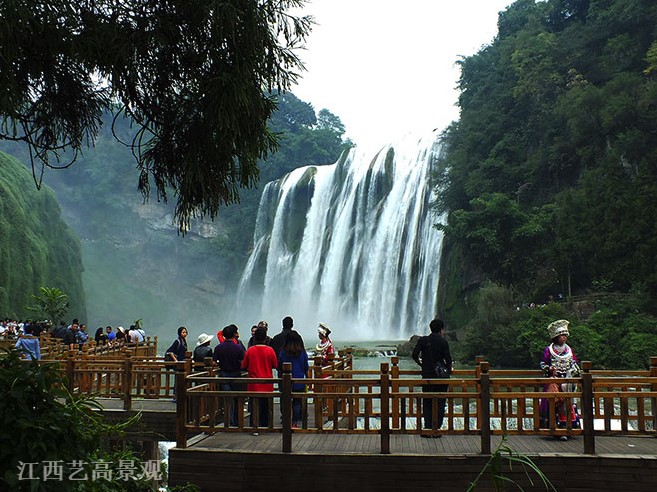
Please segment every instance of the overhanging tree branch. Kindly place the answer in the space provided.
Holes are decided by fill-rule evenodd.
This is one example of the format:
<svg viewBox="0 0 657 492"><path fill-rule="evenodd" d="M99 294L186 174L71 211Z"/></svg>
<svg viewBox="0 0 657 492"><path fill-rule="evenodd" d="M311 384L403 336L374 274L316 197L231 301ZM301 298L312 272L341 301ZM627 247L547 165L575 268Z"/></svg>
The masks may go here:
<svg viewBox="0 0 657 492"><path fill-rule="evenodd" d="M193 217L215 217L222 205L239 202L239 189L254 186L258 178L257 161L276 149L277 141L266 125L277 104L270 93L289 89L304 68L295 51L302 47L313 21L308 17L295 17L287 11L302 6L306 0L148 0L36 0L32 2L3 2L0 7L4 28L0 27L0 139L21 140L29 145L35 182L39 188L46 167L65 168L73 164L78 152L95 142L104 111L130 116L136 131L128 143L138 164L138 187L147 199L153 184L159 198L166 200L170 192L177 198L175 217L183 234Z"/></svg>

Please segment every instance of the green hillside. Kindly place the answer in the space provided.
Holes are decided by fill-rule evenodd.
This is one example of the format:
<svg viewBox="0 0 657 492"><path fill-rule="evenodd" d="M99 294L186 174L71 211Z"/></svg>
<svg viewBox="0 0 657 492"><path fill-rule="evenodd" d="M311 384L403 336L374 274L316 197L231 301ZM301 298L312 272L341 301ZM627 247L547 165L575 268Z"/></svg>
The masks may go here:
<svg viewBox="0 0 657 492"><path fill-rule="evenodd" d="M459 82L461 118L444 132L445 151L438 183L444 190L437 210L449 212L444 230L447 236L440 292L442 313L456 326L470 328L471 356L478 350L501 351L525 350L518 358L531 361L530 350L517 317L532 318L515 309L563 298L568 310L556 310L542 318L535 315L532 322L544 325L550 316L559 315L586 321L588 343L625 337L638 351L623 361L612 353L623 348L610 342L612 349L602 357L602 347L595 356L611 365L645 364L646 351L657 349L651 341L657 333L657 272L657 5L652 0L552 0L541 2L518 0L499 16L498 33L492 43L460 61L462 72ZM575 298L587 304L587 310L578 309ZM591 331L597 316L606 320ZM531 336L545 337L544 329Z"/></svg>
<svg viewBox="0 0 657 492"><path fill-rule="evenodd" d="M20 318L33 317L39 314L28 311L26 307L35 305L31 295L40 295L39 287L57 287L69 296L71 317L85 318L86 312L82 282L82 267L80 241L62 219L60 208L51 189L46 187L37 192L32 176L25 166L11 156L0 152L0 316Z"/></svg>

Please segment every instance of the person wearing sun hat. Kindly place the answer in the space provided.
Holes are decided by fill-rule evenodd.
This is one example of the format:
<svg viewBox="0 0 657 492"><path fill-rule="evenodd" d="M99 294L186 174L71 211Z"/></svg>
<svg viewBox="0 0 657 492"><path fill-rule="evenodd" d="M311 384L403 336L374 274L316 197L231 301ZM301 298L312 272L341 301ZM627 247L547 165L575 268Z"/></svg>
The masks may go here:
<svg viewBox="0 0 657 492"><path fill-rule="evenodd" d="M327 365L328 363L329 356L335 354L334 346L332 342L329 337L331 331L326 323L320 322L317 330L319 339L319 343L315 346L315 356L320 356L322 359L322 365Z"/></svg>
<svg viewBox="0 0 657 492"><path fill-rule="evenodd" d="M580 376L580 370L577 358L570 346L566 343L569 336L569 320L559 319L549 324L547 330L551 341L544 350L540 365L545 377L556 378L573 378ZM541 427L549 427L549 400L545 398L540 400L540 417ZM556 399L557 426L565 427L566 422L564 401ZM545 392L573 391L572 385L568 383L564 384L551 383L543 386ZM573 428L579 425L578 415L573 411L572 419ZM567 436L561 436L561 440L567 440Z"/></svg>
<svg viewBox="0 0 657 492"><path fill-rule="evenodd" d="M210 344L214 336L203 333L199 335L197 343L193 353L193 361L196 362L204 363L206 358L212 358L213 351Z"/></svg>

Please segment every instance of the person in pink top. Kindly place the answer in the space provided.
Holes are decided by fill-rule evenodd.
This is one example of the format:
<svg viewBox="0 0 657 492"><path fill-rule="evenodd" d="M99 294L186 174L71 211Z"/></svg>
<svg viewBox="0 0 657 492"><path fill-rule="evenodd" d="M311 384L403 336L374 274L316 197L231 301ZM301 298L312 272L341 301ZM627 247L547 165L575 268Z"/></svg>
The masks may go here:
<svg viewBox="0 0 657 492"><path fill-rule="evenodd" d="M273 378L273 369L277 368L278 364L277 356L272 348L265 344L267 336L267 331L263 328L258 328L254 333L255 344L247 349L242 364L242 368L247 370L249 378ZM269 398L263 397L252 399L251 406L250 425L254 427L254 413L257 404L258 422L258 427L268 427L269 423ZM247 391L252 392L273 392L274 386L273 382L267 382L263 383L249 383L247 387Z"/></svg>

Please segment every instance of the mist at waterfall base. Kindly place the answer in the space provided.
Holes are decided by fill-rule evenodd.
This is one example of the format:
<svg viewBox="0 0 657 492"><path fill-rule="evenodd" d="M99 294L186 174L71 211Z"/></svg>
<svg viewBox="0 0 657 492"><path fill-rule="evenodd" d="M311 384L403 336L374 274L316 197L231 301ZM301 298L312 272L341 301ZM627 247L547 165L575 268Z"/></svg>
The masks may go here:
<svg viewBox="0 0 657 492"><path fill-rule="evenodd" d="M428 333L428 322L435 317L442 235L433 225L443 219L432 212L431 205L434 198L430 178L437 161L439 149L438 135L433 132L424 136L406 136L370 156L353 148L333 165L300 167L279 180L267 184L261 198L251 254L242 276L231 318L241 327L242 337L247 336L249 327L261 319L268 320L270 336L280 331L282 317L294 317L294 328L304 336L308 347L315 345L319 321L330 325L333 341L402 340L413 334Z"/></svg>

